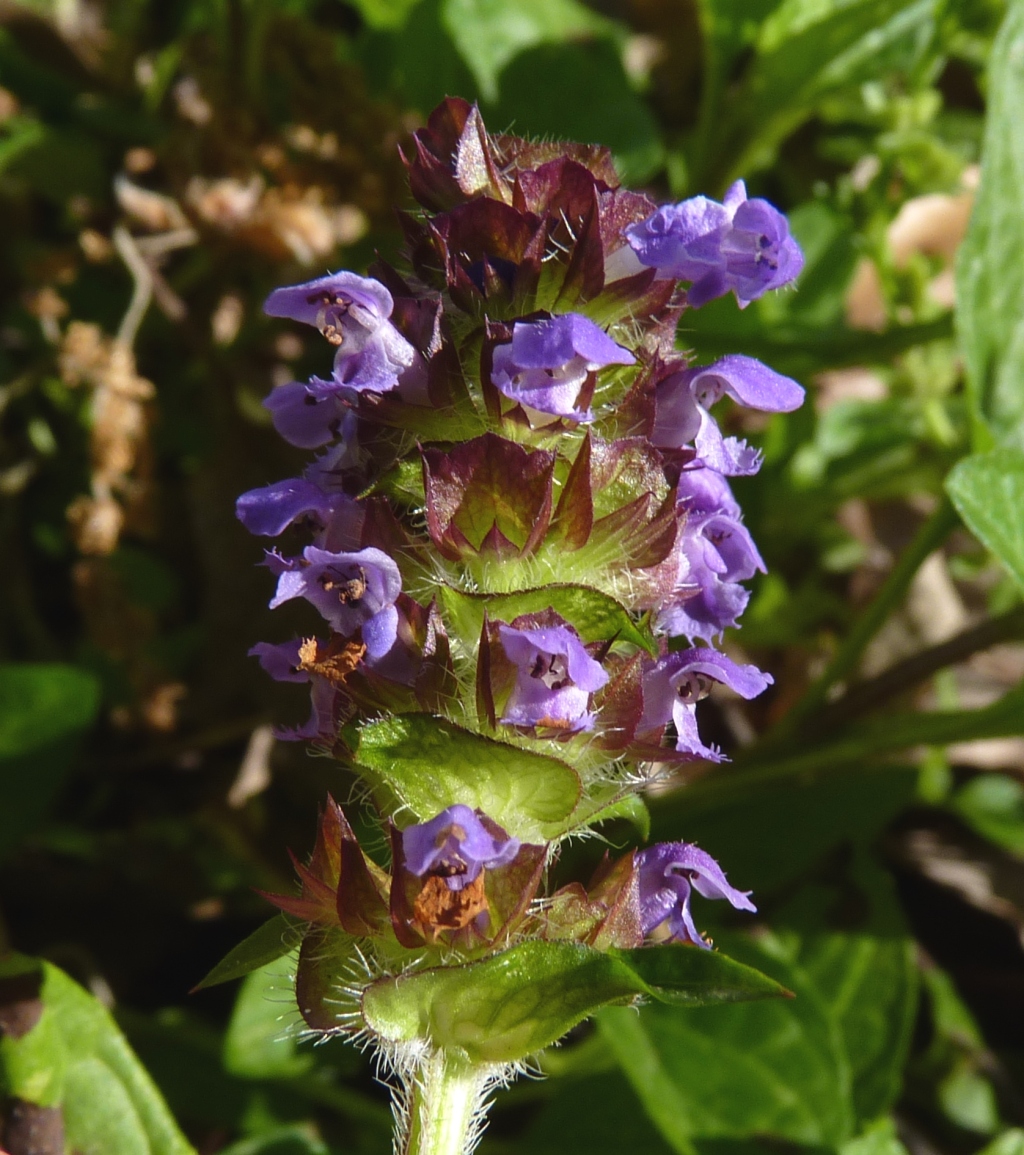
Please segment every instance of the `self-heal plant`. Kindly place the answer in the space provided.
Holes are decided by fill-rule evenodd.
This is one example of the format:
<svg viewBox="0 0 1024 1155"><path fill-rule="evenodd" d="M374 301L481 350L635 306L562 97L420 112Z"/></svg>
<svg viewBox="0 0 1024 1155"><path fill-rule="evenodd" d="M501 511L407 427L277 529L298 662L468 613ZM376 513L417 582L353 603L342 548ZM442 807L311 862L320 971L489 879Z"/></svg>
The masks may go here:
<svg viewBox="0 0 1024 1155"><path fill-rule="evenodd" d="M278 430L292 445L322 451L300 478L272 482L239 498L237 515L254 534L279 540L264 561L278 582L271 606L302 598L320 615L323 635L255 645L253 653L274 679L310 684L313 709L308 723L281 736L305 739L349 767L389 850L370 856L339 807L328 799L311 862L298 865L302 893L270 897L300 928L295 994L307 1027L318 1036L346 1036L375 1047L396 1081L397 1150L412 1155L456 1155L471 1148L482 1126L487 1092L600 1006L649 998L691 1004L779 993L773 981L717 953L699 929L693 894L756 910L703 849L676 841L605 859L594 878L552 888L548 874L562 843L622 817L644 829L643 789L678 763L724 759L698 732L699 701L723 685L746 699L762 693L773 679L715 648L746 607L746 580L765 568L726 478L756 474L761 456L743 441L723 434L711 409L722 399L771 413L795 410L804 395L798 384L739 353L699 367L675 349L675 329L683 311L732 290L741 305L793 279L803 260L780 212L734 185L721 205L700 197L664 208L621 187L606 150L488 135L475 107L448 99L414 137L405 159L418 211L402 214L409 260L402 270L378 262L367 277L344 271L271 293L267 313L316 326L336 351L330 376L279 386L265 403Z"/></svg>

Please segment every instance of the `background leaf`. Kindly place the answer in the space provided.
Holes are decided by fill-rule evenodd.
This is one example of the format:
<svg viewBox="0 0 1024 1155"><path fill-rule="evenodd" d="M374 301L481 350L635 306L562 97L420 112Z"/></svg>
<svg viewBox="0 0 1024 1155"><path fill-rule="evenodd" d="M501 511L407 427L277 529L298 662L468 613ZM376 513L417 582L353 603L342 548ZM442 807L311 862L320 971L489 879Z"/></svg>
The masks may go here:
<svg viewBox="0 0 1024 1155"><path fill-rule="evenodd" d="M1018 113L1024 98L1024 4L1012 0L993 50L990 68L989 109L985 133L981 181L968 233L957 259L957 328L966 365L968 396L981 430L987 428L996 440L1024 448L1024 269L1017 257L1024 240L1024 223L1018 210L1019 191L1024 181L1024 129ZM977 448L988 448L983 439L976 436Z"/></svg>
<svg viewBox="0 0 1024 1155"><path fill-rule="evenodd" d="M946 488L957 509L970 529L1003 563L1024 591L1024 449L1006 448L964 458L951 472L946 483Z"/></svg>
<svg viewBox="0 0 1024 1155"><path fill-rule="evenodd" d="M0 665L0 855L10 851L17 841L42 818L74 759L82 733L93 723L99 704L99 684L88 672L66 665Z"/></svg>
<svg viewBox="0 0 1024 1155"><path fill-rule="evenodd" d="M183 1137L151 1080L105 1008L57 968L46 962L39 965L42 1018L22 1038L5 1037L0 1045L4 1092L10 1096L62 1108L68 1147L92 1155L194 1155L193 1149ZM3 969L8 976L14 971L25 973L28 960L9 955Z"/></svg>

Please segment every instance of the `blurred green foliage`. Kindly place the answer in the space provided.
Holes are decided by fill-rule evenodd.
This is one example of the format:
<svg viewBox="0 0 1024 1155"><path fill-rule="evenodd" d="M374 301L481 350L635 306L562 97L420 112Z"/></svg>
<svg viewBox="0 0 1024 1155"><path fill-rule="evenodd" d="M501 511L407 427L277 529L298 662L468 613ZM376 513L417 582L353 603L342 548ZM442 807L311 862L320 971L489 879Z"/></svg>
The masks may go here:
<svg viewBox="0 0 1024 1155"><path fill-rule="evenodd" d="M1018 1155L1024 1122L1024 721L1021 590L1024 579L1024 289L1021 204L1024 5L986 0L28 0L0 5L0 523L5 591L0 639L0 947L51 960L39 967L12 953L0 974L3 1143L20 1155L16 1098L32 1106L51 1146L114 1155L187 1150L169 1111L197 1150L244 1155L386 1152L391 1140L386 1096L361 1054L337 1041L312 1049L300 1036L280 926L254 891L290 887L286 847L309 849L318 802L351 787L336 767L266 738L265 726L302 709L244 656L268 630L259 550L232 517L237 493L290 474L300 459L273 437L260 401L274 383L318 371L312 344L258 312L269 288L399 251L393 207L405 205L399 147L446 93L478 100L490 129L607 143L627 180L663 198L720 193L737 176L787 211L808 260L798 287L739 311L726 299L686 316L678 341L702 360L742 351L802 380L812 397L800 413L743 428L765 451L762 474L735 487L768 565L733 647L776 675L774 694L751 704L710 700L708 722L733 764L649 801L654 838L699 840L757 900L761 915L752 933L711 907L722 945L798 993L796 1000L734 1007L613 1009L543 1058L544 1081L523 1081L499 1099L484 1153L652 1152ZM239 987L186 992L249 933L217 977L255 970ZM584 873L597 848L568 846L556 871ZM616 846L637 840L636 813L605 826Z"/></svg>

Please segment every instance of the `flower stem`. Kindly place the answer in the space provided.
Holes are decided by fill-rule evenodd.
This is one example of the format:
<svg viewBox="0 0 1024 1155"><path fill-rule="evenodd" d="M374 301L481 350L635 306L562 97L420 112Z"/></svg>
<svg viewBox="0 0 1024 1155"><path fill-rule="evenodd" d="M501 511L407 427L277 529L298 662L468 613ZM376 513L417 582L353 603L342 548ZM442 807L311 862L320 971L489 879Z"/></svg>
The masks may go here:
<svg viewBox="0 0 1024 1155"><path fill-rule="evenodd" d="M466 1155L475 1144L481 1115L486 1108L484 1096L490 1073L487 1069L471 1064L449 1052L439 1050L430 1055L419 1070L409 1093L406 1136L399 1148L400 1155Z"/></svg>

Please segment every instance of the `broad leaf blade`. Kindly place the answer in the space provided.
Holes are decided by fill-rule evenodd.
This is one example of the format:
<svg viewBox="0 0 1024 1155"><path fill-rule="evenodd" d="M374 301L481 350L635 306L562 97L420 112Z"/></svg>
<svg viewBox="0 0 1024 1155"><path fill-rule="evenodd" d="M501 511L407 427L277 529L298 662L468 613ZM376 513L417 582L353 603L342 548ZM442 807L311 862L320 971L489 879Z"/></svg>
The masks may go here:
<svg viewBox="0 0 1024 1155"><path fill-rule="evenodd" d="M1019 114L1024 100L1024 4L1011 3L991 55L981 181L967 236L959 250L956 269L957 326L966 369L968 394L979 431L975 445L986 449L990 440L986 427L997 440L1024 447L1024 269L1019 255L1024 244L1024 222L1020 210L1020 191L1024 184L1024 125Z"/></svg>
<svg viewBox="0 0 1024 1155"><path fill-rule="evenodd" d="M577 773L564 762L464 730L442 718L424 714L405 714L368 724L360 730L356 769L399 801L420 821L429 819L450 805L460 803L481 809L512 834L524 841L542 842L561 833L580 796L581 786Z"/></svg>
<svg viewBox="0 0 1024 1155"><path fill-rule="evenodd" d="M368 987L363 998L363 1013L370 1028L389 1041L429 1040L437 1047L462 1048L476 1062L514 1062L552 1043L601 1006L641 995L699 1006L736 999L766 998L785 993L775 981L718 953L680 946L653 948L650 968L659 985L646 981L637 952L600 952L575 944L529 941L483 961L462 966L437 968L395 979L382 979Z"/></svg>
<svg viewBox="0 0 1024 1155"><path fill-rule="evenodd" d="M110 1155L195 1155L193 1150L179 1130L158 1091L104 1006L57 968L44 962L39 970L42 1018L21 1038L6 1037L0 1046L0 1080L5 1094L62 1110L68 1149Z"/></svg>
<svg viewBox="0 0 1024 1155"><path fill-rule="evenodd" d="M294 974L295 958L291 956L267 964L246 976L238 993L223 1044L224 1067L233 1075L249 1079L284 1078L297 1077L307 1072L314 1062L309 1052L299 1053L297 1048Z"/></svg>

